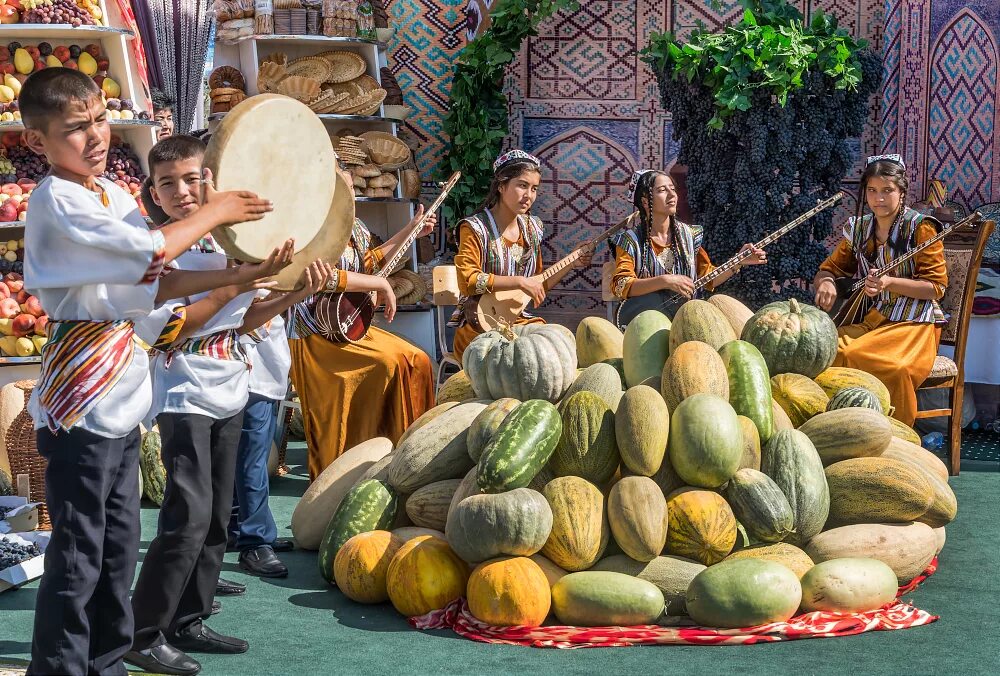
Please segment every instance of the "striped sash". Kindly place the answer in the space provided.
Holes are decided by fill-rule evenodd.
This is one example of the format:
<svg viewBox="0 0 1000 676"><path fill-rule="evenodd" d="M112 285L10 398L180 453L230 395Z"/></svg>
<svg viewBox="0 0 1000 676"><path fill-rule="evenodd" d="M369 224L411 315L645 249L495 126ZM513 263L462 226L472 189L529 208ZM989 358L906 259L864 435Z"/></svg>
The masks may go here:
<svg viewBox="0 0 1000 676"><path fill-rule="evenodd" d="M166 350L166 356L165 367L169 368L175 355L179 353L204 356L220 360L243 361L249 369L250 365L244 346L240 342L236 329L229 329L206 336L193 338L186 341L175 347Z"/></svg>
<svg viewBox="0 0 1000 676"><path fill-rule="evenodd" d="M49 325L49 339L43 348L41 370L38 387L38 399L46 427L54 433L60 428L68 431L102 399L106 396L127 370L132 361L134 328L131 320L112 321L52 321Z"/></svg>

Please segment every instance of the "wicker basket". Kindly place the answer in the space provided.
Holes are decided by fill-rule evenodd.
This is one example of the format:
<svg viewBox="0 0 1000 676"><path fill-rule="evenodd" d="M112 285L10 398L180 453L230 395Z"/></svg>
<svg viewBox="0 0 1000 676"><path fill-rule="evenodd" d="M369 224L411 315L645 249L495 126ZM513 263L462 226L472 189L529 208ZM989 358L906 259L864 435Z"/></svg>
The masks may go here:
<svg viewBox="0 0 1000 676"><path fill-rule="evenodd" d="M29 475L29 501L39 503L39 528L49 530L51 526L45 500L45 474L48 462L37 451L34 423L27 409L27 405L35 385L34 380L21 380L14 385L24 393L25 409L17 415L8 430L6 440L12 478L16 484L18 475L25 474Z"/></svg>
<svg viewBox="0 0 1000 676"><path fill-rule="evenodd" d="M402 141L391 134L383 132L366 132L361 136L364 140L365 148L374 163L378 165L384 170L400 168L408 162L411 156L410 148Z"/></svg>
<svg viewBox="0 0 1000 676"><path fill-rule="evenodd" d="M367 65L364 59L356 53L342 50L335 50L322 53L318 55L324 57L332 63L333 67L333 72L331 76L327 81L334 83L341 83L353 80L364 74L367 68Z"/></svg>

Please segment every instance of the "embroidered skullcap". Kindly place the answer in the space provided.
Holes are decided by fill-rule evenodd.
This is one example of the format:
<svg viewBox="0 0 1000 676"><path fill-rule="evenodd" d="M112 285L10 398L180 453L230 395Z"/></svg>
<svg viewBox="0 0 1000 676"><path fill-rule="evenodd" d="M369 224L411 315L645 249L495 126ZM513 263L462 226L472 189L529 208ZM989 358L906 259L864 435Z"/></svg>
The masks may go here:
<svg viewBox="0 0 1000 676"><path fill-rule="evenodd" d="M643 175L653 172L655 170L645 169L634 172L628 184L628 198L630 202L634 203L639 183Z"/></svg>
<svg viewBox="0 0 1000 676"><path fill-rule="evenodd" d="M906 168L903 158L900 154L882 154L884 155L869 156L866 161L866 167L877 161L887 161L895 163L899 165L904 169Z"/></svg>
<svg viewBox="0 0 1000 676"><path fill-rule="evenodd" d="M494 174L501 168L506 165L515 162L530 162L537 165L541 165L540 159L520 149L514 149L500 155L495 161L493 165Z"/></svg>

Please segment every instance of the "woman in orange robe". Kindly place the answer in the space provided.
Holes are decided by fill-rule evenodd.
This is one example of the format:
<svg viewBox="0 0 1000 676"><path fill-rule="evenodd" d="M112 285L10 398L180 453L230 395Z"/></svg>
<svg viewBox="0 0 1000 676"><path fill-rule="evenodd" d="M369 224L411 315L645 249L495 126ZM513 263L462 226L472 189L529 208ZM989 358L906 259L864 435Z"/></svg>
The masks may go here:
<svg viewBox="0 0 1000 676"><path fill-rule="evenodd" d="M295 324L297 339L290 341L292 361L291 377L300 401L308 450L309 478L314 479L345 450L370 439L382 436L396 442L413 421L434 405L434 382L432 362L426 353L402 338L372 325L363 339L355 343L340 343L329 340L312 314L319 296L297 306ZM343 292L351 282L351 290L380 292L377 303L386 305L386 317L391 321L395 311L395 301L385 279L372 277L387 259L391 259L400 242L422 213L422 208L408 226L382 246L375 246L374 237L360 220L356 220L350 241L338 265L340 273L329 289L331 294ZM421 236L431 233L436 222L433 215L426 220ZM351 186L350 175L342 173Z"/></svg>
<svg viewBox="0 0 1000 676"><path fill-rule="evenodd" d="M937 352L944 315L937 301L944 295L948 282L942 242L935 243L893 271L893 276L876 276L874 272L910 249L934 237L940 225L935 220L905 206L904 202L908 186L902 158L897 155L870 157L861 179L858 217L851 218L844 228L844 238L821 266L814 281L817 305L829 311L836 298L835 278L859 276L865 279L864 292L874 304L859 323L841 327L835 366L853 367L873 374L887 386L894 408L893 417L909 425L913 424L917 409L916 390L930 374ZM861 215L864 202L873 213Z"/></svg>
<svg viewBox="0 0 1000 676"><path fill-rule="evenodd" d="M639 212L640 220L637 228L620 232L610 239L615 248L615 271L611 284L611 290L615 297L622 300L660 291L672 291L686 298L695 297L694 280L711 272L715 268L702 246L703 230L701 226L683 223L676 218L677 206L677 192L671 177L664 172L653 170L642 170L635 173L630 181L628 198ZM766 263L766 253L762 250L754 250L754 254L730 271L720 274L706 289L712 290L729 279L745 264L752 265ZM741 250L754 247L747 243Z"/></svg>
<svg viewBox="0 0 1000 676"><path fill-rule="evenodd" d="M542 273L541 243L544 236L542 220L529 214L537 195L541 179L540 160L522 150L512 150L500 156L494 163L494 176L481 212L463 219L458 226L458 251L455 257L459 287L462 297L449 325L457 327L454 342L454 352L459 362L468 345L480 332L465 320L463 309L470 297L497 291L518 289L530 296L536 308L544 301L546 291L542 283L532 276ZM515 320L514 324L545 323L543 319L526 311ZM587 253L578 260L577 267L590 265L591 254Z"/></svg>

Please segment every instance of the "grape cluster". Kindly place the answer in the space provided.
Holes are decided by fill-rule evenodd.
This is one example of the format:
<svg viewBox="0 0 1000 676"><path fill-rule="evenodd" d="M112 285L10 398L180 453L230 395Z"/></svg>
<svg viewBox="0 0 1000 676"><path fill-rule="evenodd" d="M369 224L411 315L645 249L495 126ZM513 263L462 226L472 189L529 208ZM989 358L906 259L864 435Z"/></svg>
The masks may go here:
<svg viewBox="0 0 1000 676"><path fill-rule="evenodd" d="M45 158L35 153L25 146L17 145L6 149L7 155L16 170L16 179L27 179L38 182L48 174L49 166Z"/></svg>
<svg viewBox="0 0 1000 676"><path fill-rule="evenodd" d="M870 98L881 81L881 57L868 49L858 54L863 78L856 91L837 90L831 78L816 70L803 75L803 86L792 94L783 108L764 87L754 90L749 110L734 112L720 131L706 126L717 110L713 91L697 82L660 74L659 81L662 104L673 116L673 138L681 143L678 162L687 166L687 201L695 221L705 227L705 249L720 263L736 252L744 243L754 242L808 210L837 191L854 160L852 144L863 133ZM793 295L808 300L805 281L811 280L827 253L822 242L832 231L833 209L828 209L769 246L768 265L745 267L740 282L727 290L754 307Z"/></svg>
<svg viewBox="0 0 1000 676"><path fill-rule="evenodd" d="M79 27L83 25L96 25L92 14L85 9L76 5L75 0L54 0L49 4L38 4L24 14L22 21L26 23L43 24L69 24L74 27Z"/></svg>
<svg viewBox="0 0 1000 676"><path fill-rule="evenodd" d="M111 180L123 180L127 183L134 182L141 184L146 177L142 170L136 155L127 144L122 143L117 145L112 145L109 149L105 176Z"/></svg>
<svg viewBox="0 0 1000 676"><path fill-rule="evenodd" d="M19 544L7 539L0 539L0 571L19 564L26 560L40 555L41 551L36 544L24 545Z"/></svg>

